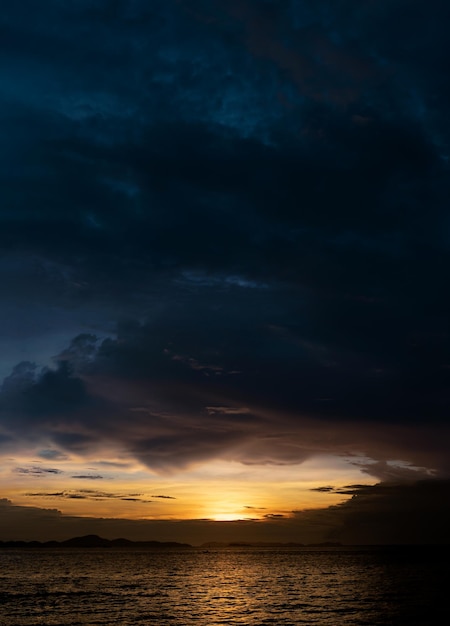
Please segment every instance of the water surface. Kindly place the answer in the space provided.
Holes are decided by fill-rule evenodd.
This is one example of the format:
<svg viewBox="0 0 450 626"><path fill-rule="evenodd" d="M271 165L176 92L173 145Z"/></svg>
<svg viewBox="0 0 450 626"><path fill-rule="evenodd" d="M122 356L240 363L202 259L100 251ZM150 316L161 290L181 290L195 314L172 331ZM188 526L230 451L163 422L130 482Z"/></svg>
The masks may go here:
<svg viewBox="0 0 450 626"><path fill-rule="evenodd" d="M134 549L5 549L0 552L0 626L72 625L112 625L127 626L147 624L186 626L193 624L208 626L259 625L293 626L301 624L338 626L417 625L430 626L443 623L438 616L438 606L446 599L442 587L446 574L446 556L439 548L415 549L272 549L264 548L163 550L155 551Z"/></svg>

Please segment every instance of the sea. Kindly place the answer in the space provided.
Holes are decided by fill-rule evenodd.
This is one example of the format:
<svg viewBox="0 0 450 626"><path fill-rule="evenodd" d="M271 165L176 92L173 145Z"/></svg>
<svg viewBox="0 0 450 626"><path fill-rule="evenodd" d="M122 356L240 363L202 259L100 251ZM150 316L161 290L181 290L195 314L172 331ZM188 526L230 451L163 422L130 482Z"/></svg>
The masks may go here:
<svg viewBox="0 0 450 626"><path fill-rule="evenodd" d="M4 549L0 551L0 626L69 626L85 625L132 626L136 625L179 626L289 625L352 626L401 626L446 624L450 602L447 550L438 547L366 548L197 548L160 550L83 548Z"/></svg>

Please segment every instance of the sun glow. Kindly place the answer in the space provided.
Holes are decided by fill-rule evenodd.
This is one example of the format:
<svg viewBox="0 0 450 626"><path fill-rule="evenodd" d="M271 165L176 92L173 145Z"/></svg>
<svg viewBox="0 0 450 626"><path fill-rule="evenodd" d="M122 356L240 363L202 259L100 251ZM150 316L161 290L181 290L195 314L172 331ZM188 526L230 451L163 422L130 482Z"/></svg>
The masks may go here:
<svg viewBox="0 0 450 626"><path fill-rule="evenodd" d="M237 508L232 510L222 508L215 510L209 516L208 514L208 519L215 521L245 521L259 519L258 515L251 514L247 511L241 508Z"/></svg>
<svg viewBox="0 0 450 626"><path fill-rule="evenodd" d="M209 502L205 508L206 518L215 521L231 521L256 519L260 517L254 510L249 510L246 506L231 500L227 501L222 500L218 502Z"/></svg>
<svg viewBox="0 0 450 626"><path fill-rule="evenodd" d="M210 519L214 521L236 521L244 519L248 519L238 514L228 513L216 513L218 514L213 514Z"/></svg>
<svg viewBox="0 0 450 626"><path fill-rule="evenodd" d="M3 456L0 471L0 477L7 486L1 493L17 505L59 510L62 515L86 517L144 520L207 520L224 522L240 520L265 520L278 516L287 517L295 510L323 508L345 501L349 496L320 489L328 484L329 476L332 471L334 487L375 482L369 476L363 475L352 458L352 463L340 458L316 457L298 465L280 466L253 465L249 467L239 463L215 460L169 475L158 475L131 459L80 459L74 455L48 460L38 456L35 450L14 458Z"/></svg>

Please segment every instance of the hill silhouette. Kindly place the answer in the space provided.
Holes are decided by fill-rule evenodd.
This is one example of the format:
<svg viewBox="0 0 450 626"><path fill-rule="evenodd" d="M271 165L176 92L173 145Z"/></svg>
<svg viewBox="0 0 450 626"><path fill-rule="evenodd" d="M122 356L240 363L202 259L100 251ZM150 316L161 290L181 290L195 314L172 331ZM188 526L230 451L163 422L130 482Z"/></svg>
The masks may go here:
<svg viewBox="0 0 450 626"><path fill-rule="evenodd" d="M307 544L291 542L284 543L278 542L210 542L204 543L199 546L192 546L191 544L176 542L144 541L134 541L123 538L119 538L111 540L93 534L76 537L61 541L55 541L55 540L43 542L35 541L0 541L0 549L5 548L128 548L151 549L170 549L177 548L181 549L198 547L203 549L212 548L274 548L278 547L282 548L333 547L339 547L343 544L332 542L327 542L312 544Z"/></svg>
<svg viewBox="0 0 450 626"><path fill-rule="evenodd" d="M49 541L45 542L33 541L0 541L0 548L16 548L23 547L38 548L42 547L47 548L120 548L124 547L129 548L151 548L156 549L179 548L192 548L190 544L174 542L144 541L132 541L127 539L121 538L111 540L100 537L97 535L86 535L62 541Z"/></svg>

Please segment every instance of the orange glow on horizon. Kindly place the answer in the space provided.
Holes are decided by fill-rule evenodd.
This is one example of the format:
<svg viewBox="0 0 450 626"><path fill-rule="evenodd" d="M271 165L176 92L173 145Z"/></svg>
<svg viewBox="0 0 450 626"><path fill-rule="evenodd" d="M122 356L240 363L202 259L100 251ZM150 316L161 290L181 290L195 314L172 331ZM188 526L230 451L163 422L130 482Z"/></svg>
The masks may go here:
<svg viewBox="0 0 450 626"><path fill-rule="evenodd" d="M73 458L51 463L36 461L35 456L4 459L0 476L7 487L1 494L17 505L57 510L66 516L143 520L191 520L208 519L213 521L264 520L273 515L289 517L293 511L324 508L344 502L349 496L323 490L329 483L329 475L333 474L333 487L340 487L355 483L374 484L374 480L350 463L338 458L318 457L298 465L271 466L265 465L246 466L237 462L212 461L168 475L159 475L131 460L127 462L126 469L112 466L112 459L108 462Z"/></svg>

